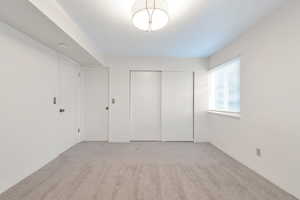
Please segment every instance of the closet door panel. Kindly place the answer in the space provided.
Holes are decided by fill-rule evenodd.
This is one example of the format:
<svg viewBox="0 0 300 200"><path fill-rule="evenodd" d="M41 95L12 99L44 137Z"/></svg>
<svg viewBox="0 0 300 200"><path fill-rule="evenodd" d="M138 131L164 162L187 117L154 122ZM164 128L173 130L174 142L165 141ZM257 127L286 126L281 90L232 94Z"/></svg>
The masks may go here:
<svg viewBox="0 0 300 200"><path fill-rule="evenodd" d="M162 75L162 141L193 141L193 72L163 72Z"/></svg>
<svg viewBox="0 0 300 200"><path fill-rule="evenodd" d="M131 74L131 133L133 141L161 141L161 72L143 71L132 71Z"/></svg>

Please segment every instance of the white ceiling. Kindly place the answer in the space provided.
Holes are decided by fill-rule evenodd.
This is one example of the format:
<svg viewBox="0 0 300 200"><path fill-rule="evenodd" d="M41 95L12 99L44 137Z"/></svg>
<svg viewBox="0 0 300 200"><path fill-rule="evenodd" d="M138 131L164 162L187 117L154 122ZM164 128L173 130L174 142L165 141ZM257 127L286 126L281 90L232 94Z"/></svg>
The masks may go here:
<svg viewBox="0 0 300 200"><path fill-rule="evenodd" d="M57 0L65 10L91 38L102 50L105 55L114 56L139 56L194 57L207 57L226 45L240 34L245 31L260 18L266 15L279 6L287 0L168 0L170 20L169 25L158 32L143 32L135 28L131 22L131 7L136 0Z"/></svg>

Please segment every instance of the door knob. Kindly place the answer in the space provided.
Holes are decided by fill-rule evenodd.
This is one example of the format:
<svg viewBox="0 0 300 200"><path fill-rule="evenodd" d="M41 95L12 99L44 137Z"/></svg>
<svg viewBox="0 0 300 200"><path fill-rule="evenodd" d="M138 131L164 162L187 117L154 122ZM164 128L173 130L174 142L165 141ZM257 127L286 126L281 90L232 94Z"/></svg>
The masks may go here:
<svg viewBox="0 0 300 200"><path fill-rule="evenodd" d="M65 112L65 109L59 109L60 114L61 113Z"/></svg>

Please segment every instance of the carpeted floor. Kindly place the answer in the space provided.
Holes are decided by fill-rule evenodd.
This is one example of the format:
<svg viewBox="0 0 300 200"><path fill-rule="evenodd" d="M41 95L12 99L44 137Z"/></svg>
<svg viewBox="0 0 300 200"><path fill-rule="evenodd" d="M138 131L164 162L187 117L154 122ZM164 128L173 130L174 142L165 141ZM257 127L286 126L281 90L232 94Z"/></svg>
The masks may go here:
<svg viewBox="0 0 300 200"><path fill-rule="evenodd" d="M0 200L296 200L294 198L229 157L210 144L176 143L158 143L152 142L148 143L112 144L97 142L84 142L75 146L34 174L1 195Z"/></svg>

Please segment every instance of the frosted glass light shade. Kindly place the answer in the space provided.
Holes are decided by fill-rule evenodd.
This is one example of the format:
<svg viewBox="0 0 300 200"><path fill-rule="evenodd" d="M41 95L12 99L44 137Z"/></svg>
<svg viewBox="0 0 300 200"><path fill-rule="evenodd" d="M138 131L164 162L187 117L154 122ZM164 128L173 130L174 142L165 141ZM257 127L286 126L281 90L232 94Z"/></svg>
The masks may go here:
<svg viewBox="0 0 300 200"><path fill-rule="evenodd" d="M133 14L132 19L133 23L137 28L142 30L145 31L155 31L160 29L167 25L169 18L167 10L167 2L164 0L137 0L133 6L132 10Z"/></svg>

